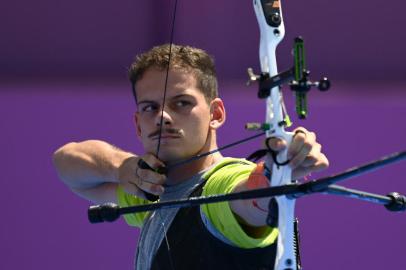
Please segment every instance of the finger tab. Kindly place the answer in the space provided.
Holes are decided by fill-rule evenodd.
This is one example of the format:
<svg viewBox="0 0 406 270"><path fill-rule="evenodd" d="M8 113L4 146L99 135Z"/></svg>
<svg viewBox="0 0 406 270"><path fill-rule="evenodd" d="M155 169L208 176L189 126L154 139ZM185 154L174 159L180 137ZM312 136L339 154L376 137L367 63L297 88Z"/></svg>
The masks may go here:
<svg viewBox="0 0 406 270"><path fill-rule="evenodd" d="M149 193L145 191L144 190L144 194L147 200L152 201L157 201L159 198L160 197L151 193Z"/></svg>
<svg viewBox="0 0 406 270"><path fill-rule="evenodd" d="M154 170L147 164L149 163L146 163L143 159L139 159L138 162L138 164L139 168L144 169Z"/></svg>
<svg viewBox="0 0 406 270"><path fill-rule="evenodd" d="M139 168L144 169L145 169L156 172L160 174L167 174L168 171L166 167L164 166L158 165L156 169L153 168L147 163L142 159L139 159L138 164Z"/></svg>

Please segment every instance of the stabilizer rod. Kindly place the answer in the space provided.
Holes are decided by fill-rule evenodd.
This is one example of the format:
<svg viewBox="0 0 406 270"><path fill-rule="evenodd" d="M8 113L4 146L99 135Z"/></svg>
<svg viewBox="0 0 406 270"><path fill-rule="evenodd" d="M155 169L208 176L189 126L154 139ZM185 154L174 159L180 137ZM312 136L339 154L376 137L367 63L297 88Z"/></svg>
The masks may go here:
<svg viewBox="0 0 406 270"><path fill-rule="evenodd" d="M342 173L301 184L297 183L286 185L221 195L215 195L204 197L198 197L186 198L178 200L161 202L143 205L126 207L121 208L115 204L111 203L101 205L91 206L88 210L88 218L91 223L97 223L107 221L111 222L117 220L121 215L126 214L150 211L161 209L170 208L190 207L210 203L268 197L279 196L284 195L293 198L298 198L315 193L328 193L350 197L384 205L390 211L406 211L406 197L395 192L385 196L368 193L335 185L334 184L377 169L402 160L406 158L406 151L398 152L361 166L352 168Z"/></svg>

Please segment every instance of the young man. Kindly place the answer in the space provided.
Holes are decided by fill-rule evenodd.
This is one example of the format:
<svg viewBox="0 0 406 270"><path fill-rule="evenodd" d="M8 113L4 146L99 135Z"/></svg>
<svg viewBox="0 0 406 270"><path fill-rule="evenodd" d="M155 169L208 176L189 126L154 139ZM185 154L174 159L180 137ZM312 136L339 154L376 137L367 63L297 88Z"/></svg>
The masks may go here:
<svg viewBox="0 0 406 270"><path fill-rule="evenodd" d="M147 193L159 195L161 201L201 195L221 194L252 189L249 176L257 165L242 159L224 158L219 152L169 170L166 175L156 172L159 167L168 167L177 162L217 148L216 131L224 124L226 117L224 105L217 92L217 83L213 59L202 50L185 46L173 45L171 57L169 62L169 45L163 45L152 49L138 57L130 69L130 76L137 105L137 111L134 116L137 134L145 149L145 154L141 156L121 150L105 142L93 140L66 144L54 153L54 162L61 179L73 192L95 203L115 202L122 206L151 203L145 198ZM274 263L277 229L266 226L266 220L269 198L254 201L250 200L219 203L184 209L168 209L124 216L128 224L142 228L137 254L136 269L272 269ZM299 128L288 151L295 179L328 167L328 161L316 140L315 133ZM276 152L286 147L286 142L274 139L271 146ZM147 163L153 170L140 166L140 159ZM163 91L167 83L165 104L163 100Z"/></svg>

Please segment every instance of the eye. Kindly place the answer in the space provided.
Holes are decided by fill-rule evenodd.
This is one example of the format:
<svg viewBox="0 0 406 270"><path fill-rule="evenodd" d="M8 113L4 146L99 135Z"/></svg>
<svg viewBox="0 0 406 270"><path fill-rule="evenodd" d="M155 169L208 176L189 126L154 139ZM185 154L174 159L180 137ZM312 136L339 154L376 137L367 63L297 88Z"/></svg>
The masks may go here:
<svg viewBox="0 0 406 270"><path fill-rule="evenodd" d="M185 107L191 105L192 103L186 100L180 100L176 101L175 105L178 107Z"/></svg>
<svg viewBox="0 0 406 270"><path fill-rule="evenodd" d="M158 110L158 106L155 104L147 104L149 105L145 105L141 107L141 111L144 112L153 112L157 110Z"/></svg>

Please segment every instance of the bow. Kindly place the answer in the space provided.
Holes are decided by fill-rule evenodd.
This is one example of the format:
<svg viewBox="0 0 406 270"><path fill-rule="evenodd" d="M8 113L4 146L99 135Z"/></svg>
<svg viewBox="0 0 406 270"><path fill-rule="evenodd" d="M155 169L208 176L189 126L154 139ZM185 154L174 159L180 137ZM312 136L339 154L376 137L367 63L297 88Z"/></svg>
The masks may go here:
<svg viewBox="0 0 406 270"><path fill-rule="evenodd" d="M321 90L328 90L329 84L327 78L315 83L309 82L304 57L303 40L299 38L295 40L295 63L293 68L285 72L278 74L275 50L285 35L285 32L280 0L252 0L260 29L260 57L261 75L255 75L250 68L249 73L251 81L259 81L259 98L266 98L266 115L264 124L247 124L248 129L260 129L264 132L249 138L261 136L265 133L268 143L271 138L280 138L285 140L288 144L292 141L293 133L284 130L291 123L285 111L280 85L289 81L291 89L295 91L296 95L297 112L300 118L305 118L307 113L306 94L312 85L317 86ZM277 153L271 151L268 146L266 161L266 166L272 169L269 177L272 188L268 189L268 193L251 195L243 198L250 198L276 196L275 200L271 200L270 206L278 216L269 219L269 223L274 223L276 219L279 232L277 247L277 254L274 269L278 270L285 269L300 269L300 262L296 248L298 240L295 234L295 220L294 216L295 198L294 194L317 192L340 192L349 194L349 190L345 191L336 186L330 186L334 183L328 179L322 187L317 187L309 185L300 185L292 181L290 166L284 166L288 163L287 150ZM137 211L148 211L154 208L147 206L123 210L113 206L113 214L107 214L115 217L106 220L114 220L118 215ZM404 197L392 195L391 199L382 198L382 204L387 205L395 201L395 205L405 205ZM190 206L198 204L194 197L193 200L179 200L176 207ZM225 198L210 200L210 202L223 201L233 199L241 199L244 194L233 194ZM212 151L172 165L169 169L213 153ZM103 215L89 212L89 217L94 221L106 219ZM169 207L170 202L161 203L161 207ZM217 151L236 144L234 143L216 150ZM209 203L204 198L199 203ZM403 152L401 158L406 157ZM158 203L154 209L158 209Z"/></svg>
<svg viewBox="0 0 406 270"><path fill-rule="evenodd" d="M259 51L260 65L262 74L268 74L268 78L278 75L276 56L276 48L283 38L285 34L285 29L279 0L273 1L262 1L254 0L253 5L260 29L260 42ZM277 203L278 223L278 231L279 229L276 258L274 269L277 270L296 267L297 263L297 258L294 248L295 244L294 235L294 214L295 200L286 198L286 196L279 196L275 198ZM278 85L270 89L270 94L266 99L266 108L265 123L269 129L265 132L267 138L277 137L285 140L288 146L292 139L294 133L285 131L286 120L285 120L282 94ZM268 168L272 167L272 174L270 178L271 186L277 186L290 184L292 171L289 166L278 165L287 162L287 148L278 154L274 162L268 155L266 162Z"/></svg>
<svg viewBox="0 0 406 270"><path fill-rule="evenodd" d="M285 30L280 0L254 0L253 4L260 30L260 38L259 55L261 71L261 76L255 75L251 69L247 70L251 81L259 81L259 89L258 96L266 99L266 108L265 123L260 126L266 130L266 142L268 153L266 160L266 166L272 169L269 176L270 185L274 187L292 184L292 167L286 166L289 162L287 154L288 148L295 133L285 131L285 127L289 127L291 123L286 111L280 85L286 81L290 81L290 88L296 93L296 110L299 118L305 119L307 115L307 105L306 95L312 86L316 86L323 91L327 90L330 84L327 78L314 83L308 80L309 73L306 69L304 55L304 43L302 38L296 38L294 48L294 67L287 71L278 74L276 55L276 48L285 36ZM298 245L297 221L294 216L295 199L284 196L279 196L270 201L268 224L272 226L276 222L271 219L277 219L277 226L279 231L278 238L276 259L274 269L278 270L285 269L301 269ZM276 153L268 146L271 138L284 139L287 143L287 147L283 151ZM248 128L255 128L259 125L248 124ZM277 212L277 217L271 217L271 212Z"/></svg>

